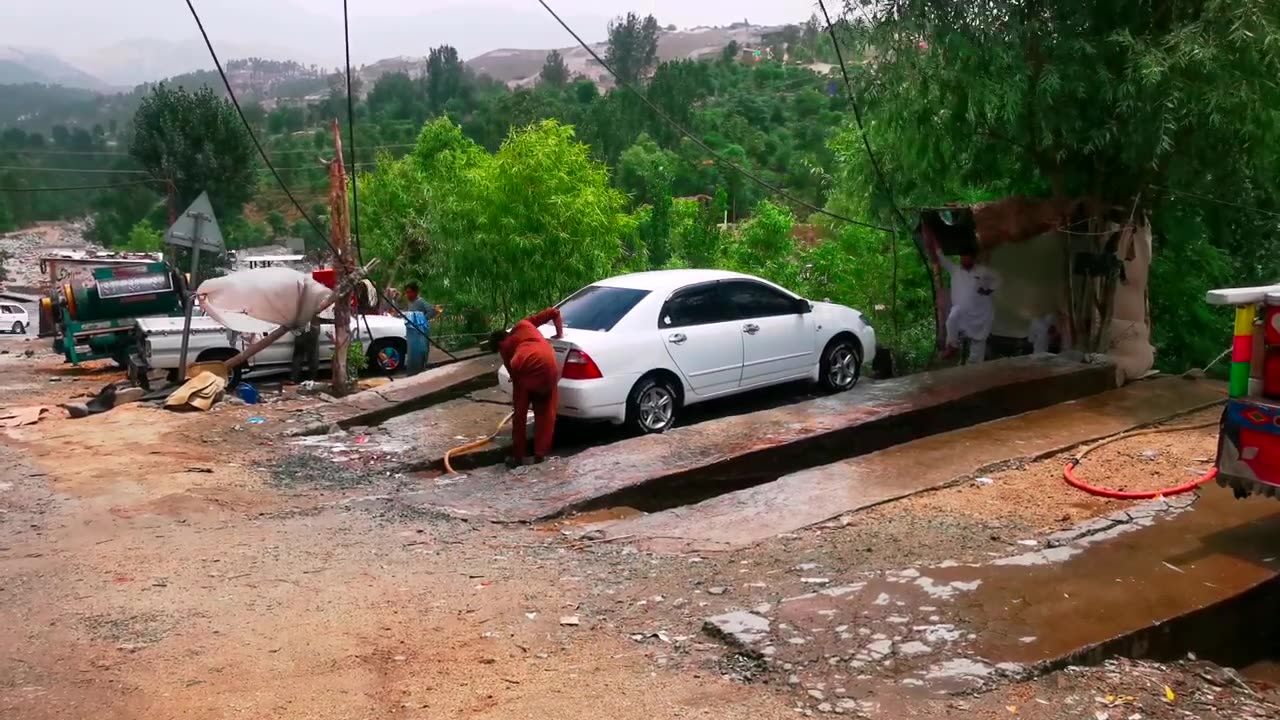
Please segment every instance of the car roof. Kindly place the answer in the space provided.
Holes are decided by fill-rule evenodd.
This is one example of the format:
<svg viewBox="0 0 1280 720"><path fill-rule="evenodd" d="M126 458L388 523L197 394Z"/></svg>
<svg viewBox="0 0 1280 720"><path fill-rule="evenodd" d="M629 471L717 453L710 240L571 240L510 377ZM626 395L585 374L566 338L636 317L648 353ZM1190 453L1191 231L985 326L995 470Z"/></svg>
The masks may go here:
<svg viewBox="0 0 1280 720"><path fill-rule="evenodd" d="M612 287L649 290L654 292L671 291L693 284L729 279L756 279L749 275L721 270L693 269L676 269L635 273L613 277L593 283L594 285Z"/></svg>

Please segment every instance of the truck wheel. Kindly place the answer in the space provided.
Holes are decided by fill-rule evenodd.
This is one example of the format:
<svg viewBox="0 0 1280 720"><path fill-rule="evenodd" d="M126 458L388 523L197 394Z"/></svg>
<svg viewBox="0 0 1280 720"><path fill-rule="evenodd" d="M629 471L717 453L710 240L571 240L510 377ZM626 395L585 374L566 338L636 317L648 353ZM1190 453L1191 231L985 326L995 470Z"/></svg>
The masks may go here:
<svg viewBox="0 0 1280 720"><path fill-rule="evenodd" d="M391 338L385 338L376 341L372 344L368 352L369 365L387 376L392 375L403 367L407 353L407 341Z"/></svg>
<svg viewBox="0 0 1280 720"><path fill-rule="evenodd" d="M196 358L195 362L216 362L220 361L224 362L235 356L236 352L231 350L221 349L219 350L209 350L202 353ZM241 383L245 368L241 365L231 371L227 379L227 391L230 392ZM183 381L180 377L179 382Z"/></svg>

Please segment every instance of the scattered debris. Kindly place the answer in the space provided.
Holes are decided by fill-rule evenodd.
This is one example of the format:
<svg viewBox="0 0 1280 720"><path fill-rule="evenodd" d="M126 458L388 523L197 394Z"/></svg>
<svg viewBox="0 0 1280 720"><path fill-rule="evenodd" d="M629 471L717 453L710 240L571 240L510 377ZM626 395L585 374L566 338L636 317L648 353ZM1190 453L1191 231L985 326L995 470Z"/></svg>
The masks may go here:
<svg viewBox="0 0 1280 720"><path fill-rule="evenodd" d="M744 611L736 611L708 618L704 624L704 629L709 633L716 636L722 637L728 641L742 647L749 647L767 637L770 629L770 620L760 615Z"/></svg>
<svg viewBox="0 0 1280 720"><path fill-rule="evenodd" d="M51 408L45 406L32 406L9 409L11 410L0 411L0 428L14 428L38 423Z"/></svg>
<svg viewBox="0 0 1280 720"><path fill-rule="evenodd" d="M558 623L562 626L576 627L580 625L580 618L574 614L570 616L561 616Z"/></svg>

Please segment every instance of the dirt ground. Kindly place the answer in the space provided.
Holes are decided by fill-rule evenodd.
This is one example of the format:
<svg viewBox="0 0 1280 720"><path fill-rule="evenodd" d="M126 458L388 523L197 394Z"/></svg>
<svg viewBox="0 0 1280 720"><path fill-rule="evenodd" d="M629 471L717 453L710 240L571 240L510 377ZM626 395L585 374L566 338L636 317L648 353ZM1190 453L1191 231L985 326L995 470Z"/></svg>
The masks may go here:
<svg viewBox="0 0 1280 720"><path fill-rule="evenodd" d="M740 551L705 557L646 554L621 544L584 540L572 522L532 527L466 522L416 511L395 501L422 479L386 471L378 446L334 454L283 436L311 400L255 406L224 405L194 416L137 404L76 421L56 411L38 424L0 433L0 718L619 718L788 718L822 712L782 669L736 652L702 632L703 619L718 609L803 592L804 583L791 568L806 561L845 575L950 559L964 562L1007 551L1020 540L1124 507L1121 502L1092 500L1060 483L1062 457L990 474L989 478L896 502ZM1273 718L1280 714L1234 676L1201 662L1162 666L1120 661L991 685L978 694L909 697L889 686L832 713L889 718ZM1081 475L1127 489L1186 478L1213 453L1212 429L1134 439L1096 452L1081 467ZM38 341L0 340L0 406L55 405L95 391L118 375L106 368L66 369Z"/></svg>

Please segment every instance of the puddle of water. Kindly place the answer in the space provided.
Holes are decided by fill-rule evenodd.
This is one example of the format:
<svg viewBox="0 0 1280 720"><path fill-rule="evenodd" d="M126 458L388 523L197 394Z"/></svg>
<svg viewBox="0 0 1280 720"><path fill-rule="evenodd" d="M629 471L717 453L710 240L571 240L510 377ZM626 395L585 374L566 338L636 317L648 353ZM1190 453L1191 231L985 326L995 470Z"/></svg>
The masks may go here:
<svg viewBox="0 0 1280 720"><path fill-rule="evenodd" d="M537 525L534 530L551 533L558 533L564 530L586 531L598 526L602 526L646 514L641 510L627 506L617 506L575 514Z"/></svg>

